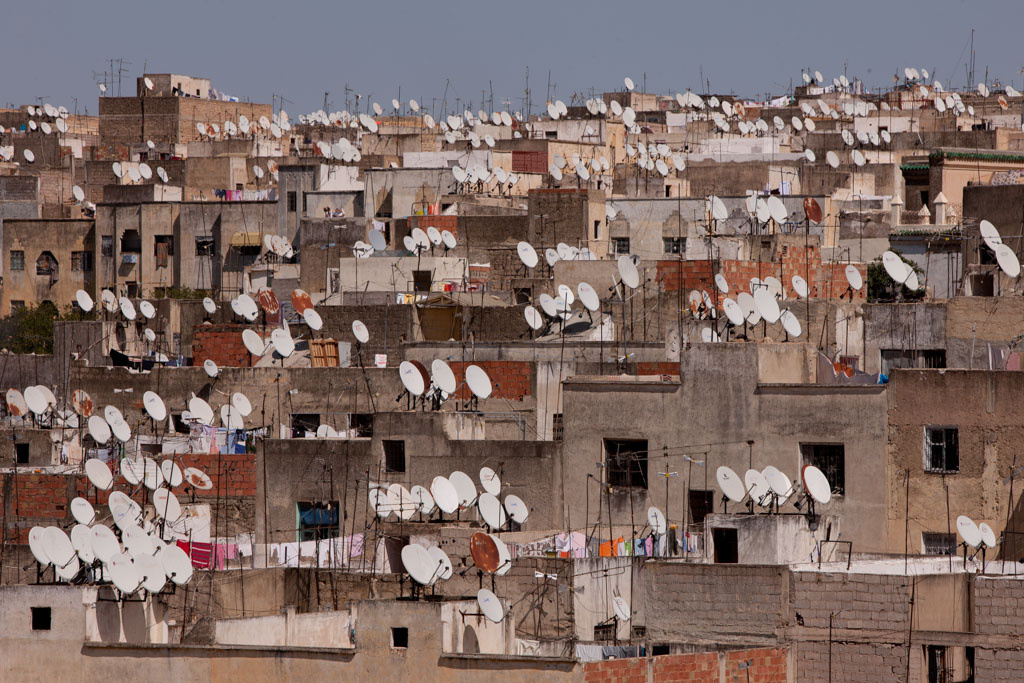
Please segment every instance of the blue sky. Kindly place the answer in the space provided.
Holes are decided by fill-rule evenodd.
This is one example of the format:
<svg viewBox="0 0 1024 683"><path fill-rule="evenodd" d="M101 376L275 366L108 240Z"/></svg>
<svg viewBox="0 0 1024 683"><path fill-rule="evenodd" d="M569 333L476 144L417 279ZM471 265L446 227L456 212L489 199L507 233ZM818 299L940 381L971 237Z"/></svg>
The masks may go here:
<svg viewBox="0 0 1024 683"><path fill-rule="evenodd" d="M830 78L843 72L860 77L873 89L891 83L892 75L907 65L926 68L947 85L965 85L971 28L975 29L976 81L988 76L1022 87L1023 54L1020 49L1021 0L965 0L822 2L689 2L521 0L513 3L447 1L305 2L205 0L45 2L8 3L3 10L0 50L0 105L33 103L40 99L96 114L99 73L109 69L110 57L131 62L121 92L133 93L134 78L144 70L207 76L221 91L259 102L269 102L273 93L286 97L285 108L294 115L322 107L326 91L330 110L345 108L345 87L389 108L393 97L440 101L448 83L448 104L472 102L479 109L481 92L493 88L495 103L509 97L515 110L521 108L527 66L535 111L545 100L550 69L555 96L568 101L572 94L621 88L624 75L641 83L646 72L648 91L667 92L699 88L701 72L716 92L754 97L785 92L807 66Z"/></svg>

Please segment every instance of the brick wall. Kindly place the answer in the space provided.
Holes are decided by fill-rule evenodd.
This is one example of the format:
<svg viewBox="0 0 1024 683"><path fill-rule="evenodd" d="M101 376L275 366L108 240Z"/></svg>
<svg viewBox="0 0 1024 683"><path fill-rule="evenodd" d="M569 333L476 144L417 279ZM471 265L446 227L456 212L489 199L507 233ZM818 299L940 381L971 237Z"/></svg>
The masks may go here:
<svg viewBox="0 0 1024 683"><path fill-rule="evenodd" d="M518 173L548 173L547 155L545 151L528 151L512 150L512 171Z"/></svg>
<svg viewBox="0 0 1024 683"><path fill-rule="evenodd" d="M583 665L584 680L588 683L603 683L690 682L716 683L748 680L754 683L785 683L787 679L786 650L769 648L721 652L701 652L659 656L650 658L631 658L589 662ZM750 668L740 669L739 664L750 661Z"/></svg>
<svg viewBox="0 0 1024 683"><path fill-rule="evenodd" d="M673 362L639 362L637 365L637 375L680 375L680 370L679 363Z"/></svg>
<svg viewBox="0 0 1024 683"><path fill-rule="evenodd" d="M468 387L464 385L465 369L468 365L475 364L485 370L490 378L493 388L492 397L513 400L521 400L532 394L532 380L533 364L528 361L493 361L459 362L454 361L449 363L458 383L463 385L455 395L460 400L470 399L472 395Z"/></svg>
<svg viewBox="0 0 1024 683"><path fill-rule="evenodd" d="M74 490L72 477L42 473L19 472L16 477L12 471L3 475L0 491L0 508L4 513L8 529L13 530L15 522L19 523L17 542L22 543L27 542L28 531L33 526L45 526L62 524L69 514L70 492ZM13 541L15 535L9 530L5 536Z"/></svg>
<svg viewBox="0 0 1024 683"><path fill-rule="evenodd" d="M909 577L889 575L865 575L834 573L793 572L791 586L791 603L793 611L800 613L807 627L828 628L830 612L841 613L843 620L835 626L853 629L878 629L902 632L906 631L911 588Z"/></svg>
<svg viewBox="0 0 1024 683"><path fill-rule="evenodd" d="M435 227L441 232L449 231L458 239L458 216L435 215L431 216L408 216L408 229L410 233L413 229L418 227L425 231L429 227ZM401 237L398 237L397 245L401 243Z"/></svg>
<svg viewBox="0 0 1024 683"><path fill-rule="evenodd" d="M205 360L211 359L220 367L248 367L258 359L247 351L242 338L242 332L246 327L239 325L226 325L200 325L193 328L192 350L193 364L198 366L203 364Z"/></svg>
<svg viewBox="0 0 1024 683"><path fill-rule="evenodd" d="M729 297L736 298L740 292L749 292L749 280L756 277L763 279L772 276L780 280L788 299L798 298L792 286L792 277L797 274L808 281L809 298L835 298L841 295L849 296L846 275L846 264L822 263L819 247L806 248L782 245L779 250L779 261L770 262L745 261L724 259L719 261L719 270L729 283ZM665 291L675 291L681 287L684 291L705 289L710 292L714 287L714 274L711 261L681 261L664 260L657 263L658 277ZM866 285L853 293L853 300L864 301L866 297ZM863 278L866 283L866 264L854 264Z"/></svg>

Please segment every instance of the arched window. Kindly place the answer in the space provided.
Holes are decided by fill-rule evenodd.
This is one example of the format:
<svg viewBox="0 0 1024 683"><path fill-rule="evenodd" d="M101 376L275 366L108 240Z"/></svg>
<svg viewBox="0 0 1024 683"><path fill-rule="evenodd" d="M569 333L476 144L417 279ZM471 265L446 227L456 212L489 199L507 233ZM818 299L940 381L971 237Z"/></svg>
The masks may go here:
<svg viewBox="0 0 1024 683"><path fill-rule="evenodd" d="M52 279L56 279L58 272L58 263L56 259L50 251L45 251L41 253L36 262L36 275L48 276Z"/></svg>

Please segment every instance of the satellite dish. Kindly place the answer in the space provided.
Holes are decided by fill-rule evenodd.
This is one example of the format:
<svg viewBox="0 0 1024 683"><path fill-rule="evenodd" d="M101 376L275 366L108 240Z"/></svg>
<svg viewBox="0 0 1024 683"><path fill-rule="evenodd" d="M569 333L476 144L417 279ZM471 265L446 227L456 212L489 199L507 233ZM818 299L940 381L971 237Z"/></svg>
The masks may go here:
<svg viewBox="0 0 1024 683"><path fill-rule="evenodd" d="M212 480L203 472L196 468L188 467L183 470L183 480L187 482L192 487L199 490L209 490L213 488Z"/></svg>
<svg viewBox="0 0 1024 683"><path fill-rule="evenodd" d="M988 548L996 548L997 542L995 534L991 527L985 522L978 523L978 528L981 535L983 544Z"/></svg>
<svg viewBox="0 0 1024 683"><path fill-rule="evenodd" d="M488 492L485 492L478 497L477 506L481 516L485 523L492 529L499 529L504 526L506 519L506 513L496 495Z"/></svg>
<svg viewBox="0 0 1024 683"><path fill-rule="evenodd" d="M72 406L77 413L84 417L88 417L92 415L94 405L92 400L88 393L83 390L79 389L73 392L72 397ZM15 390L9 390L7 399L8 409L13 413L10 398L10 391L18 392Z"/></svg>
<svg viewBox="0 0 1024 683"><path fill-rule="evenodd" d="M726 497L733 502L739 503L743 501L746 496L746 489L739 477L732 469L726 466L720 466L716 472L716 478L719 486Z"/></svg>
<svg viewBox="0 0 1024 683"><path fill-rule="evenodd" d="M25 389L24 394L25 401L32 414L40 415L46 412L48 405L46 397L37 386L30 386Z"/></svg>
<svg viewBox="0 0 1024 683"><path fill-rule="evenodd" d="M788 212L782 200L777 195L773 195L767 199L767 206L771 217L777 224L782 225L788 218Z"/></svg>
<svg viewBox="0 0 1024 683"><path fill-rule="evenodd" d="M70 502L70 507L73 518L80 524L88 526L92 524L95 520L95 511L92 505L87 499L80 497L76 497Z"/></svg>
<svg viewBox="0 0 1024 683"><path fill-rule="evenodd" d="M193 572L193 566L190 558L181 548L176 545L167 545L157 556L167 578L176 585L185 585L191 579Z"/></svg>
<svg viewBox="0 0 1024 683"><path fill-rule="evenodd" d="M44 568L50 564L51 562L46 552L45 532L45 528L37 526L31 528L29 532L28 539L30 550L38 563Z"/></svg>
<svg viewBox="0 0 1024 683"><path fill-rule="evenodd" d="M91 484L98 490L111 490L113 483L113 477L108 466L102 461L96 458L92 458L85 461L85 472ZM101 419L100 423L107 429L108 438L101 442L97 439L97 443L105 443L109 438L109 429L106 424ZM92 431L92 418L90 418L90 434Z"/></svg>
<svg viewBox="0 0 1024 683"><path fill-rule="evenodd" d="M112 530L107 526L103 524L97 524L91 528L91 540L90 546L92 551L96 558L103 562L108 562L111 558L120 553L120 545L117 538Z"/></svg>
<svg viewBox="0 0 1024 683"><path fill-rule="evenodd" d="M798 275L794 275L792 278L792 286L797 295L801 298L807 298L808 294L808 286L804 278Z"/></svg>
<svg viewBox="0 0 1024 683"><path fill-rule="evenodd" d="M455 512L459 506L459 495L452 483L445 477L438 476L433 479L429 490L434 502L441 511L448 514Z"/></svg>
<svg viewBox="0 0 1024 683"><path fill-rule="evenodd" d="M617 618L622 621L629 621L631 617L630 607L628 602L620 596L615 596L613 599L613 609Z"/></svg>
<svg viewBox="0 0 1024 683"><path fill-rule="evenodd" d="M139 305L139 310L145 318L149 319L153 319L156 314L156 310L153 304L146 300L142 300Z"/></svg>
<svg viewBox="0 0 1024 683"><path fill-rule="evenodd" d="M33 163L35 158L34 153L28 149L24 149L23 152L24 159L29 163Z"/></svg>
<svg viewBox="0 0 1024 683"><path fill-rule="evenodd" d="M851 288L858 291L863 287L863 279L859 271L856 266L849 264L844 271L848 282Z"/></svg>
<svg viewBox="0 0 1024 683"><path fill-rule="evenodd" d="M822 222L823 215L821 207L815 199L811 197L805 197L803 201L803 207L807 220L811 222L818 223Z"/></svg>
<svg viewBox="0 0 1024 683"><path fill-rule="evenodd" d="M43 529L42 540L43 548L47 557L54 566L57 575L62 579L71 580L77 575L80 567L73 544L67 535L60 527L50 526Z"/></svg>
<svg viewBox="0 0 1024 683"><path fill-rule="evenodd" d="M167 415L166 408L163 401L159 395L152 391L146 391L143 395L143 407L152 419L159 422L165 419Z"/></svg>
<svg viewBox="0 0 1024 683"><path fill-rule="evenodd" d="M600 301L595 289L587 282L580 282L577 288L577 292L580 300L583 305L588 311L595 312L600 308Z"/></svg>
<svg viewBox="0 0 1024 683"><path fill-rule="evenodd" d="M414 581L422 585L432 585L438 577L438 569L437 564L426 548L416 543L410 543L401 549L401 559L406 571Z"/></svg>
<svg viewBox="0 0 1024 683"><path fill-rule="evenodd" d="M837 168L840 164L840 160L837 153L831 150L826 153L826 163L833 168Z"/></svg>
<svg viewBox="0 0 1024 683"><path fill-rule="evenodd" d="M406 390L414 396L422 396L426 388L428 379L425 370L421 369L422 366L417 366L417 361L402 361L399 367L400 378Z"/></svg>
<svg viewBox="0 0 1024 683"><path fill-rule="evenodd" d="M213 378L217 377L219 370L215 362L210 359L206 359L203 364L204 371L209 377Z"/></svg>
<svg viewBox="0 0 1024 683"><path fill-rule="evenodd" d="M816 161L816 157L812 149L806 149L804 153L805 158L811 163L813 163Z"/></svg>
<svg viewBox="0 0 1024 683"><path fill-rule="evenodd" d="M444 246L449 249L453 249L457 246L457 242L454 234L446 230L441 232L442 239Z"/></svg>
<svg viewBox="0 0 1024 683"><path fill-rule="evenodd" d="M831 487L825 475L820 469L813 465L805 465L801 471L801 476L804 489L815 502L822 504L828 504L831 498Z"/></svg>
<svg viewBox="0 0 1024 683"><path fill-rule="evenodd" d="M737 297L737 303L744 315L746 322L750 324L756 324L761 318L752 295L746 292L740 292Z"/></svg>
<svg viewBox="0 0 1024 683"><path fill-rule="evenodd" d="M89 526L80 523L75 525L72 529L70 536L73 545L77 554L81 561L87 564L92 564L96 558L92 546L92 532Z"/></svg>
<svg viewBox="0 0 1024 683"><path fill-rule="evenodd" d="M882 255L883 265L887 273L896 282L902 284L908 279L908 273L909 267L898 255L888 249Z"/></svg>
<svg viewBox="0 0 1024 683"><path fill-rule="evenodd" d="M730 323L735 326L739 326L743 324L744 318L743 312L739 305L735 301L727 297L723 301L723 309Z"/></svg>
<svg viewBox="0 0 1024 683"><path fill-rule="evenodd" d="M165 183L169 182L169 178L167 174L163 167L157 167L157 174L161 181Z"/></svg>
<svg viewBox="0 0 1024 683"><path fill-rule="evenodd" d="M434 385L446 394L450 395L456 392L457 386L457 380L453 372L447 362L441 359L434 359L431 365L431 378Z"/></svg>
<svg viewBox="0 0 1024 683"><path fill-rule="evenodd" d="M524 315L527 322L530 327L535 330L539 330L543 325L543 319L539 311L531 305L528 305L524 310Z"/></svg>
<svg viewBox="0 0 1024 683"><path fill-rule="evenodd" d="M959 515L956 521L957 530L965 543L972 548L977 548L983 541L982 535L978 527L972 519L964 515Z"/></svg>
<svg viewBox="0 0 1024 683"><path fill-rule="evenodd" d="M110 427L104 419L97 415L94 415L89 418L88 425L88 430L90 435L97 444L104 444L110 440L111 436Z"/></svg>
<svg viewBox="0 0 1024 683"><path fill-rule="evenodd" d="M317 311L312 308L308 308L302 315L305 322L310 329L314 331L319 331L323 325L323 320Z"/></svg>
<svg viewBox="0 0 1024 683"><path fill-rule="evenodd" d="M802 329L798 319L788 308L780 313L780 319L787 334L794 338L800 337L802 333Z"/></svg>
<svg viewBox="0 0 1024 683"><path fill-rule="evenodd" d="M204 297L203 302L203 306L205 311L209 314L213 314L216 310L216 305L214 301L209 297Z"/></svg>
<svg viewBox="0 0 1024 683"><path fill-rule="evenodd" d="M245 346L249 353L260 358L266 352L266 345L262 338L253 330L247 329L242 331L242 339Z"/></svg>
<svg viewBox="0 0 1024 683"><path fill-rule="evenodd" d="M723 201L718 196L711 195L708 199L710 206L712 218L716 220L726 220L728 217L728 212Z"/></svg>
<svg viewBox="0 0 1024 683"><path fill-rule="evenodd" d="M647 517L649 526L651 527L652 533L659 535L659 536L665 534L667 530L667 523L664 513L658 508L653 506L648 508Z"/></svg>
<svg viewBox="0 0 1024 683"><path fill-rule="evenodd" d="M524 524L529 515L529 509L519 496L509 495L504 500L504 506L506 511L511 519L518 524Z"/></svg>
<svg viewBox="0 0 1024 683"><path fill-rule="evenodd" d="M777 322L781 314L776 298L768 288L757 288L753 295L757 310L760 315L767 323L772 324Z"/></svg>
<svg viewBox="0 0 1024 683"><path fill-rule="evenodd" d="M212 409L205 400L194 395L188 402L188 408L193 418L202 424L207 425L212 425L214 420L214 414Z"/></svg>
<svg viewBox="0 0 1024 683"><path fill-rule="evenodd" d="M492 591L483 588L478 591L477 598L477 602L481 612L490 622L499 623L504 619L504 609L499 599Z"/></svg>
<svg viewBox="0 0 1024 683"><path fill-rule="evenodd" d="M979 224L979 231L986 245L995 252L997 246L1002 244L1002 242L1000 234L993 224L987 220L982 220Z"/></svg>
<svg viewBox="0 0 1024 683"><path fill-rule="evenodd" d="M276 352L283 358L289 357L295 351L295 343L288 331L282 328L275 328L271 334L271 341Z"/></svg>
<svg viewBox="0 0 1024 683"><path fill-rule="evenodd" d="M617 262L618 272L622 282L630 289L636 289L639 285L639 274L636 265L629 255L621 255Z"/></svg>
<svg viewBox="0 0 1024 683"><path fill-rule="evenodd" d="M856 166L860 167L865 165L866 160L863 154L860 150L856 149L852 151L851 156Z"/></svg>
<svg viewBox="0 0 1024 683"><path fill-rule="evenodd" d="M491 468L486 466L481 468L479 475L480 482L486 492L495 496L499 495L501 490L501 481L499 475Z"/></svg>
<svg viewBox="0 0 1024 683"><path fill-rule="evenodd" d="M1020 263L1013 249L1003 243L995 246L995 253L999 267L1009 278L1015 278L1019 276L1021 271Z"/></svg>
<svg viewBox="0 0 1024 683"><path fill-rule="evenodd" d="M473 394L480 399L486 399L491 395L492 389L491 382L486 372L476 364L467 366L465 373L466 382Z"/></svg>
<svg viewBox="0 0 1024 683"><path fill-rule="evenodd" d="M768 466L762 472L770 490L780 499L784 499L788 498L792 491L792 483L784 473L774 466Z"/></svg>
<svg viewBox="0 0 1024 683"><path fill-rule="evenodd" d="M418 510L423 514L430 514L434 508L434 500L429 491L424 486L416 485L410 489L410 495L413 501L417 506Z"/></svg>

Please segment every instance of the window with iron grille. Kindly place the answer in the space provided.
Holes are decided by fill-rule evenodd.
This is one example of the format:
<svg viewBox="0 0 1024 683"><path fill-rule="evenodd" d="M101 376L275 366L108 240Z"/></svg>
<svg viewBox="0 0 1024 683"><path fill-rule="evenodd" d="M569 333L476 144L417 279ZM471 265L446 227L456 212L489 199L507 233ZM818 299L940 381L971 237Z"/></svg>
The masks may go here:
<svg viewBox="0 0 1024 683"><path fill-rule="evenodd" d="M553 441L562 441L564 432L564 415L561 413L556 413L552 415L552 423Z"/></svg>
<svg viewBox="0 0 1024 683"><path fill-rule="evenodd" d="M101 236L101 256L108 257L113 257L113 236Z"/></svg>
<svg viewBox="0 0 1024 683"><path fill-rule="evenodd" d="M685 251L685 238L671 237L663 237L664 253L671 254L678 254Z"/></svg>
<svg viewBox="0 0 1024 683"><path fill-rule="evenodd" d="M831 486L833 493L841 495L845 492L845 448L843 444L800 444L802 464L815 466L822 471Z"/></svg>
<svg viewBox="0 0 1024 683"><path fill-rule="evenodd" d="M611 244L614 254L622 255L630 253L630 238L611 238Z"/></svg>
<svg viewBox="0 0 1024 683"><path fill-rule="evenodd" d="M956 543L955 534L949 533L930 533L926 532L922 534L922 553L928 555L954 555L956 551Z"/></svg>
<svg viewBox="0 0 1024 683"><path fill-rule="evenodd" d="M92 252L84 251L76 251L71 253L71 265L72 271L89 272L93 271L93 263Z"/></svg>
<svg viewBox="0 0 1024 683"><path fill-rule="evenodd" d="M329 502L297 502L297 537L298 542L325 539L339 537L339 504L336 500Z"/></svg>
<svg viewBox="0 0 1024 683"><path fill-rule="evenodd" d="M924 469L929 472L944 473L954 473L959 472L958 428L945 426L926 426L925 430L924 445Z"/></svg>
<svg viewBox="0 0 1024 683"><path fill-rule="evenodd" d="M615 487L626 487L647 488L647 440L625 439L605 439L606 464L608 485Z"/></svg>
<svg viewBox="0 0 1024 683"><path fill-rule="evenodd" d="M24 251L20 250L12 250L10 253L10 269L13 271L24 271Z"/></svg>
<svg viewBox="0 0 1024 683"><path fill-rule="evenodd" d="M351 414L349 424L353 436L358 437L363 437L367 438L373 436L373 421L374 415L371 413L367 414Z"/></svg>
<svg viewBox="0 0 1024 683"><path fill-rule="evenodd" d="M616 637L615 628L616 626L615 621L607 624L599 624L594 626L594 641L601 642L614 642Z"/></svg>
<svg viewBox="0 0 1024 683"><path fill-rule="evenodd" d="M287 211L291 212L295 212L297 208L297 195L295 191L291 191L287 193Z"/></svg>

